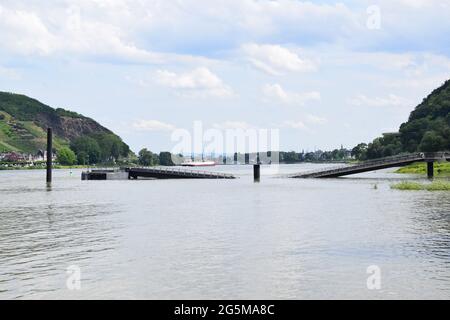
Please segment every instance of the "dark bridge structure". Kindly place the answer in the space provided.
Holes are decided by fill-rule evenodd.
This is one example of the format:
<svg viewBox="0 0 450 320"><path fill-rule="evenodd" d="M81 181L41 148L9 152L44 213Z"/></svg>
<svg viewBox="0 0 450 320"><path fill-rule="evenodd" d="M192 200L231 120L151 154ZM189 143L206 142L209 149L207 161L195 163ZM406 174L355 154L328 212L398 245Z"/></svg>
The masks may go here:
<svg viewBox="0 0 450 320"><path fill-rule="evenodd" d="M434 177L434 162L439 161L450 161L450 152L437 152L435 153L417 153L384 158L362 162L354 165L338 167L289 175L290 178L334 178L372 171L389 168L405 166L417 162L427 162L427 171L429 179Z"/></svg>
<svg viewBox="0 0 450 320"><path fill-rule="evenodd" d="M235 179L236 177L230 174L217 172L210 172L197 170L193 170L171 167L143 167L139 168L122 168L118 170L114 169L102 169L92 170L82 173L82 180L125 180L132 179L130 180L145 179Z"/></svg>
<svg viewBox="0 0 450 320"><path fill-rule="evenodd" d="M217 172L211 172L196 170L190 170L178 168L168 167L170 168L157 167L155 168L128 168L124 170L129 174L129 179L147 178L160 179L235 179L236 177L230 174Z"/></svg>

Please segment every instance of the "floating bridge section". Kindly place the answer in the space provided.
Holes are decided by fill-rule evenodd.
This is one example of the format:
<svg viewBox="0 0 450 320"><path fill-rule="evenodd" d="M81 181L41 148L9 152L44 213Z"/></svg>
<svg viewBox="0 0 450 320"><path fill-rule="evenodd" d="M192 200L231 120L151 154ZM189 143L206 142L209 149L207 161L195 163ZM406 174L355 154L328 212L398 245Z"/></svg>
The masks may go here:
<svg viewBox="0 0 450 320"><path fill-rule="evenodd" d="M367 161L353 165L347 166L343 166L301 173L290 175L287 177L294 178L334 178L372 171L389 168L405 166L417 162L428 162L428 176L432 179L434 170L434 161L450 161L450 152L438 152L436 153L419 153L396 156Z"/></svg>
<svg viewBox="0 0 450 320"><path fill-rule="evenodd" d="M235 179L236 177L230 174L215 172L211 172L196 170L192 170L176 168L167 168L158 167L154 168L127 168L126 170L129 174L130 179L146 178L163 179Z"/></svg>
<svg viewBox="0 0 450 320"><path fill-rule="evenodd" d="M102 170L93 170L82 173L82 180L116 180L139 179L235 179L236 177L230 174L215 172L211 172L196 170L192 170L169 167L146 167L144 168L123 168L119 170L110 170L106 169Z"/></svg>

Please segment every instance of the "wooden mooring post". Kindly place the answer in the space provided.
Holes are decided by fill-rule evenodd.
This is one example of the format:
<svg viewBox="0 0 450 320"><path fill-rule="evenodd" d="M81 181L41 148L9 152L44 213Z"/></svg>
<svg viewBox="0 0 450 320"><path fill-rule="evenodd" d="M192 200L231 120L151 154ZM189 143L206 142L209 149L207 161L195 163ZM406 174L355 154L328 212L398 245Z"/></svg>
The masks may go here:
<svg viewBox="0 0 450 320"><path fill-rule="evenodd" d="M50 185L52 182L52 156L53 152L52 141L52 129L50 128L48 128L47 133L47 155L46 180L48 185Z"/></svg>
<svg viewBox="0 0 450 320"><path fill-rule="evenodd" d="M260 173L261 165L258 163L253 166L254 180L256 182L260 182Z"/></svg>
<svg viewBox="0 0 450 320"><path fill-rule="evenodd" d="M434 177L434 162L432 161L428 161L427 164L427 174L429 179L433 179Z"/></svg>

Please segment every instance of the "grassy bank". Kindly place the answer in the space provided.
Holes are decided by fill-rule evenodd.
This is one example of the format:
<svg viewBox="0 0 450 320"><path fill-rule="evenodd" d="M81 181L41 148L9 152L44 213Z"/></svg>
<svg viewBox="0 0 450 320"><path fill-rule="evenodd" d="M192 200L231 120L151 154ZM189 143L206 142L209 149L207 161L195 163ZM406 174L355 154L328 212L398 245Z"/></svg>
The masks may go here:
<svg viewBox="0 0 450 320"><path fill-rule="evenodd" d="M31 167L14 166L8 167L4 166L0 166L0 170L45 170L47 166L29 166ZM72 166L53 165L52 168L56 170L63 169L78 169L95 168L95 166L76 165Z"/></svg>
<svg viewBox="0 0 450 320"><path fill-rule="evenodd" d="M415 174L426 175L427 173L427 164L425 163L414 163L414 164L401 168L396 171L396 173L405 174ZM436 162L434 167L435 175L436 176L450 176L450 162Z"/></svg>
<svg viewBox="0 0 450 320"><path fill-rule="evenodd" d="M422 183L405 181L391 186L392 189L400 190L419 191L425 190L428 191L450 191L450 181L438 180L440 181L435 181L431 183Z"/></svg>

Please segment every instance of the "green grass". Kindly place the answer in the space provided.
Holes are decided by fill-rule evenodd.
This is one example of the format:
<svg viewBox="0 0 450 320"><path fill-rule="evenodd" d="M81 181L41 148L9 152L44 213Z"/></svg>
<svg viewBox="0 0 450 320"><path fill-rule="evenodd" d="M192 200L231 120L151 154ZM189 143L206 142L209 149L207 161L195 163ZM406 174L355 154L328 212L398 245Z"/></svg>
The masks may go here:
<svg viewBox="0 0 450 320"><path fill-rule="evenodd" d="M17 148L6 143L7 142L0 141L0 152L4 152L19 151L19 149L17 149Z"/></svg>
<svg viewBox="0 0 450 320"><path fill-rule="evenodd" d="M401 168L396 171L396 173L403 174L413 174L426 175L427 173L427 164L425 163L415 163L408 166ZM434 166L435 176L450 176L450 162L436 162Z"/></svg>
<svg viewBox="0 0 450 320"><path fill-rule="evenodd" d="M438 180L431 183L425 183L411 182L407 181L392 185L391 188L393 189L405 191L407 190L410 191L424 191L422 190L429 191L450 191L450 181L449 181Z"/></svg>
<svg viewBox="0 0 450 320"><path fill-rule="evenodd" d="M0 152L17 151L28 153L35 153L40 149L42 150L46 148L46 131L37 125L32 121L14 121L18 127L23 128L24 132L19 134L19 133L15 131L7 121L10 121L12 118L7 112L0 112L4 116L4 120L0 120ZM54 135L53 146L57 151L64 146L70 145L67 141Z"/></svg>

